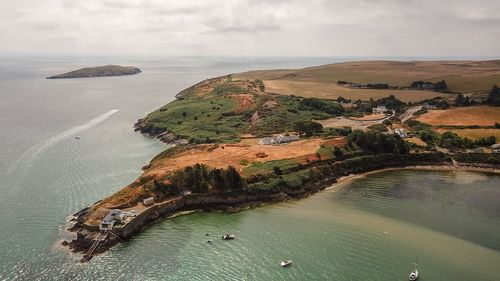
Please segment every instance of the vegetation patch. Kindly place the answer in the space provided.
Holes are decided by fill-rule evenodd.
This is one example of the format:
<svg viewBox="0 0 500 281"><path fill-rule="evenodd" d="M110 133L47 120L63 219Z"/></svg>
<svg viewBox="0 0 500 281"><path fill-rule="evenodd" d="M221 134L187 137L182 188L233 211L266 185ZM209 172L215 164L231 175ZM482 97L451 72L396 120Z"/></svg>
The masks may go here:
<svg viewBox="0 0 500 281"><path fill-rule="evenodd" d="M294 159L282 159L280 160L274 160L265 162L253 163L247 167L243 168L243 173L246 177L259 174L264 174L272 172L274 167L277 167L284 173L289 170L298 167L299 163Z"/></svg>

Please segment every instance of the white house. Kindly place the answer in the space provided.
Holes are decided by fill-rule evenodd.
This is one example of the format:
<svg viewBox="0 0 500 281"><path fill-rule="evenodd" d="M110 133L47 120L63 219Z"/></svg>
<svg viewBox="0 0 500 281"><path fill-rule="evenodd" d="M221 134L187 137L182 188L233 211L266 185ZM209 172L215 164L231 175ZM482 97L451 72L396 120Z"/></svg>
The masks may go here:
<svg viewBox="0 0 500 281"><path fill-rule="evenodd" d="M99 229L102 231L104 231L111 230L117 222L121 221L121 219L122 211L118 209L113 209L108 213L100 223L99 225Z"/></svg>
<svg viewBox="0 0 500 281"><path fill-rule="evenodd" d="M264 145L278 145L284 143L288 143L290 142L299 140L300 138L299 136L295 135L286 136L282 135L279 135L275 137L268 137L262 138L259 140L259 144Z"/></svg>
<svg viewBox="0 0 500 281"><path fill-rule="evenodd" d="M389 110L384 106L379 105L379 106L372 108L373 114L382 114Z"/></svg>
<svg viewBox="0 0 500 281"><path fill-rule="evenodd" d="M154 197L150 197L143 199L143 205L145 206L149 206L154 204L155 202Z"/></svg>
<svg viewBox="0 0 500 281"><path fill-rule="evenodd" d="M491 146L492 152L492 153L499 154L500 154L500 144L496 143L498 144L494 144Z"/></svg>
<svg viewBox="0 0 500 281"><path fill-rule="evenodd" d="M408 136L407 132L402 128L397 128L396 130L395 128L395 133L399 135L402 138L407 138Z"/></svg>
<svg viewBox="0 0 500 281"><path fill-rule="evenodd" d="M119 223L124 223L128 217L136 217L136 213L133 209L129 212L124 211L117 209L113 209L102 219L99 225L99 230L104 231L112 230L114 226L118 224Z"/></svg>

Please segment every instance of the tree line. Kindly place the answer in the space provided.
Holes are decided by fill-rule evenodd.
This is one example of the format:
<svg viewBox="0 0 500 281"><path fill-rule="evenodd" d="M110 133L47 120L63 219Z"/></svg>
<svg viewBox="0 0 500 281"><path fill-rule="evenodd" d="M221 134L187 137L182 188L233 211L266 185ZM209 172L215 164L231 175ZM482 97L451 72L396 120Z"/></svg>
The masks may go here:
<svg viewBox="0 0 500 281"><path fill-rule="evenodd" d="M239 172L232 166L227 167L226 169L222 168L211 168L203 164L198 163L192 166L188 166L183 169L175 171L170 177L170 181L175 188L180 191L190 191L194 193L206 193L211 190L220 191L226 191L242 189L246 186L246 181L241 176Z"/></svg>

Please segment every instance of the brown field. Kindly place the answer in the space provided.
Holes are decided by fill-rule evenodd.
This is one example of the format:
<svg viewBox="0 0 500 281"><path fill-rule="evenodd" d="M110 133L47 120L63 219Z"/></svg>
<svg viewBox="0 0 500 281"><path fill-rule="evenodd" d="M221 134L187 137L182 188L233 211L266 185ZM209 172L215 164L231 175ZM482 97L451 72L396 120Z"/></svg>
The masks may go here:
<svg viewBox="0 0 500 281"><path fill-rule="evenodd" d="M393 95L400 100L407 102L416 102L427 99L431 99L435 97L445 97L454 96L451 94L446 94L430 91L404 90L385 90L363 89L353 89L339 86L335 83L314 82L306 81L276 80L266 80L264 83L268 92L285 95L296 95L306 97L312 97L328 99L336 99L339 97L356 100L358 99L365 100L375 99L375 100Z"/></svg>
<svg viewBox="0 0 500 281"><path fill-rule="evenodd" d="M437 129L437 132L442 134L443 133L447 131L450 131L462 137L466 137L473 140L486 137L495 136L497 140L497 143L500 139L500 129L450 129L440 128L442 129Z"/></svg>
<svg viewBox="0 0 500 281"><path fill-rule="evenodd" d="M415 93L412 91L380 90L350 89L337 86L336 81L342 80L360 83L386 83L396 86L409 86L413 81L420 80L435 82L445 79L451 91L466 93L486 93L491 89L492 85L500 81L500 60L495 61L417 61L408 62L386 61L366 61L341 63L297 69L251 71L233 75L234 79L260 79L264 81L268 92L287 94L293 94L303 96L326 98L334 98L341 96L348 98L360 99L379 98L392 94L406 101L413 101L428 98L439 93L419 91Z"/></svg>
<svg viewBox="0 0 500 281"><path fill-rule="evenodd" d="M433 110L418 117L417 120L434 126L442 125L445 126L470 126L474 125L485 126L489 126L493 125L497 122L500 123L500 107L478 106L471 107L460 107L443 110Z"/></svg>
<svg viewBox="0 0 500 281"><path fill-rule="evenodd" d="M318 139L314 139L302 140L279 146L261 145L257 143L257 139L246 139L244 143L236 144L225 144L217 146L211 145L199 145L191 149L179 153L174 156L161 159L153 162L151 168L147 170L144 176L162 177L175 170L200 163L216 168L224 168L231 165L241 171L243 167L242 162L252 163L253 162L264 162L272 160L291 158L296 158L315 153L319 147L326 140ZM265 153L268 157L260 158L255 155L258 153Z"/></svg>

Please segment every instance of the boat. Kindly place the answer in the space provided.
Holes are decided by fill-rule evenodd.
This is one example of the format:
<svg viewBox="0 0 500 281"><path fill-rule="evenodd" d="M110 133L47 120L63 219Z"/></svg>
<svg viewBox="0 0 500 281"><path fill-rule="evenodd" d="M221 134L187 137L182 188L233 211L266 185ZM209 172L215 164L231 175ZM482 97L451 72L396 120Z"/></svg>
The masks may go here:
<svg viewBox="0 0 500 281"><path fill-rule="evenodd" d="M231 240L235 238L235 235L233 234L226 234L222 236L222 239L225 240Z"/></svg>
<svg viewBox="0 0 500 281"><path fill-rule="evenodd" d="M282 260L280 264L281 267L286 267L292 264L292 260Z"/></svg>
<svg viewBox="0 0 500 281"><path fill-rule="evenodd" d="M78 140L81 138L77 136L77 137L74 138Z"/></svg>
<svg viewBox="0 0 500 281"><path fill-rule="evenodd" d="M212 243L212 240L207 240L207 243Z"/></svg>
<svg viewBox="0 0 500 281"><path fill-rule="evenodd" d="M412 272L410 273L409 278L410 281L414 281L418 280L419 276L418 269L417 270L417 265L415 262L414 267L414 268Z"/></svg>

